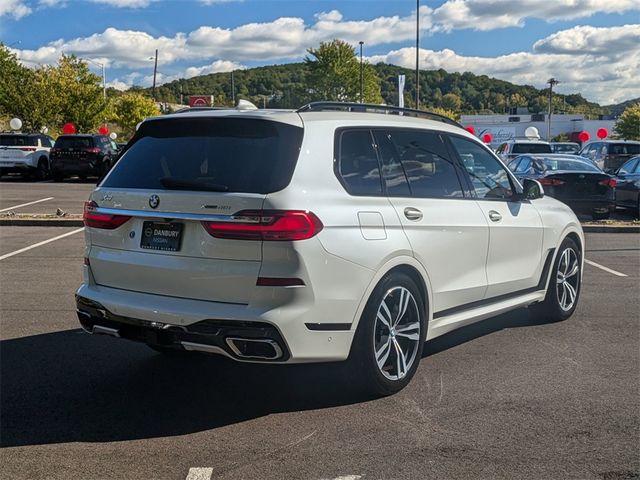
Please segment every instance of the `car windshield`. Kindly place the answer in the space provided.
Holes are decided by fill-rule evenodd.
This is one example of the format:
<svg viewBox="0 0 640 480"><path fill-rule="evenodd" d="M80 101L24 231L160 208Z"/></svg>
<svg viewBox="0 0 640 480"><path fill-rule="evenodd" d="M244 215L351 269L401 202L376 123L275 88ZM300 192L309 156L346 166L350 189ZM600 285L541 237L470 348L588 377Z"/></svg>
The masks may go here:
<svg viewBox="0 0 640 480"><path fill-rule="evenodd" d="M120 188L126 188L237 192L266 194L283 189L291 180L301 145L303 128L282 123L258 119L213 117L215 118L179 118L149 121L142 124L134 139L102 186Z"/></svg>
<svg viewBox="0 0 640 480"><path fill-rule="evenodd" d="M91 148L94 146L92 137L62 136L56 140L55 144L55 148Z"/></svg>
<svg viewBox="0 0 640 480"><path fill-rule="evenodd" d="M515 143L513 146L512 153L516 154L527 153L552 153L550 145L545 143Z"/></svg>
<svg viewBox="0 0 640 480"><path fill-rule="evenodd" d="M544 158L542 161L547 171L554 171L558 170L563 171L583 171L600 172L599 168L591 163L579 160L565 159Z"/></svg>
<svg viewBox="0 0 640 480"><path fill-rule="evenodd" d="M0 135L0 146L37 146L37 138L26 135Z"/></svg>
<svg viewBox="0 0 640 480"><path fill-rule="evenodd" d="M579 147L578 145L570 144L555 144L557 145L552 145L552 150L555 152L560 152L558 153L567 152L575 152L579 151Z"/></svg>
<svg viewBox="0 0 640 480"><path fill-rule="evenodd" d="M631 144L621 143L619 144L610 144L609 149L609 154L614 155L636 155L640 153L640 144Z"/></svg>

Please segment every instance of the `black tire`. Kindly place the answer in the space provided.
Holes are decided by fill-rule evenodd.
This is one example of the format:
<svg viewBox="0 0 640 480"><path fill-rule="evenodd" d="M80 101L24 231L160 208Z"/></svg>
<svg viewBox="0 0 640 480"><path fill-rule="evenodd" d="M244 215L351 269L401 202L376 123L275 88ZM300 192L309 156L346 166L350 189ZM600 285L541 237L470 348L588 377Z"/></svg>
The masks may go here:
<svg viewBox="0 0 640 480"><path fill-rule="evenodd" d="M52 177L54 182L61 182L64 180L64 176L61 172L53 171L52 173Z"/></svg>
<svg viewBox="0 0 640 480"><path fill-rule="evenodd" d="M549 283L544 301L531 307L532 313L538 317L550 322L561 321L570 317L574 312L578 304L581 288L582 253L575 241L570 238L565 238L560 247L556 256L550 276ZM566 279L563 283L569 283L575 292L574 299L568 309L566 300L571 298L571 292L568 288L557 281L564 276ZM572 273L574 261L577 262L577 271ZM569 257L569 267L565 260Z"/></svg>
<svg viewBox="0 0 640 480"><path fill-rule="evenodd" d="M426 335L425 306L421 291L412 278L401 272L391 272L379 282L369 299L361 317L352 346L349 358L344 366L347 379L360 390L376 397L391 395L401 390L409 383L416 371L421 358ZM389 317L396 322L393 332L378 317L379 311L383 311L383 299L388 305ZM398 319L399 305L406 299L405 313ZM376 358L376 347L380 353L381 368ZM419 331L415 331L416 327L408 328L417 323ZM398 355L398 347L403 354ZM409 340L409 335L416 337ZM406 292L410 293L411 297L407 296ZM407 351L405 356L403 348Z"/></svg>
<svg viewBox="0 0 640 480"><path fill-rule="evenodd" d="M46 180L50 177L50 173L49 166L48 162L46 158L43 157L39 159L37 168L36 169L34 178L41 181Z"/></svg>

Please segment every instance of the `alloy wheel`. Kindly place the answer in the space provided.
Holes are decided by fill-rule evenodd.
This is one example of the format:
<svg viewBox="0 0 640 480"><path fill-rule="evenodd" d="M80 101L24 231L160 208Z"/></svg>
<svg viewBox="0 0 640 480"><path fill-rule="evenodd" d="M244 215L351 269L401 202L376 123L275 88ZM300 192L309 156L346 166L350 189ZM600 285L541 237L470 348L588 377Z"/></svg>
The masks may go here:
<svg viewBox="0 0 640 480"><path fill-rule="evenodd" d="M407 288L398 286L388 290L378 307L374 329L374 349L375 359L379 370L387 379L395 381L404 378L411 368L416 358L421 336L420 314L416 300L412 294Z"/></svg>
<svg viewBox="0 0 640 480"><path fill-rule="evenodd" d="M580 266L577 254L573 248L567 248L562 252L558 265L556 277L557 281L556 287L557 291L557 296L560 307L565 311L569 311L574 305L577 299L580 276L579 274Z"/></svg>

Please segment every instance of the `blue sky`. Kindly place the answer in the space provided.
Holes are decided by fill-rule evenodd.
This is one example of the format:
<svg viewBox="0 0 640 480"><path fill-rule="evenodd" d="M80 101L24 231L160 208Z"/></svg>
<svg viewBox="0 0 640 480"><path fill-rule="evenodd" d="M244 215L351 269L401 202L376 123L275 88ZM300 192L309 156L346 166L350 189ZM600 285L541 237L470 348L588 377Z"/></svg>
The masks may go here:
<svg viewBox="0 0 640 480"><path fill-rule="evenodd" d="M149 85L153 64L149 59L157 47L160 51L160 82L206 73L301 60L307 48L317 46L320 41L340 38L355 44L360 40L365 41L365 56L372 62L380 61L413 67L416 5L415 0L225 0L0 0L0 41L11 46L26 65L54 63L62 52L75 54L107 65L107 82L121 90L133 84ZM640 61L640 2L636 0L556 0L552 2L533 0L421 0L421 68L443 68L449 71L468 71L541 87L551 75L562 80L557 90L564 93L581 93L587 98L604 104L640 96L640 85L636 71Z"/></svg>

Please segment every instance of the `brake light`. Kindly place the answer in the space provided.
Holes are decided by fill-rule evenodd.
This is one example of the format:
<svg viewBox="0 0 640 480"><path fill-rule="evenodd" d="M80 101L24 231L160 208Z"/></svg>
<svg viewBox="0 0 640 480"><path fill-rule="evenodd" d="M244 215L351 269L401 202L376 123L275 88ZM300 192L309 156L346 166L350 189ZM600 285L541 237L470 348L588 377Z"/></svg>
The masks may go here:
<svg viewBox="0 0 640 480"><path fill-rule="evenodd" d="M606 186L611 188L615 188L617 184L617 180L614 178L609 178L598 182L599 185Z"/></svg>
<svg viewBox="0 0 640 480"><path fill-rule="evenodd" d="M85 202L84 206L83 219L85 226L94 228L112 230L117 228L127 222L132 217L123 215L117 215L98 213L94 211L98 206L96 202L93 201L89 202Z"/></svg>
<svg viewBox="0 0 640 480"><path fill-rule="evenodd" d="M20 147L19 150L24 151L36 151L36 147Z"/></svg>
<svg viewBox="0 0 640 480"><path fill-rule="evenodd" d="M564 184L565 182L561 180L553 178L539 178L539 183L545 186L556 186Z"/></svg>
<svg viewBox="0 0 640 480"><path fill-rule="evenodd" d="M100 148L96 147L92 147L94 148L90 148L82 149L82 151L89 153L100 153Z"/></svg>
<svg viewBox="0 0 640 480"><path fill-rule="evenodd" d="M230 222L208 221L203 221L202 225L209 234L216 238L245 240L288 241L305 240L314 236L322 230L323 225L319 218L311 212L291 210L246 210L235 213Z"/></svg>

